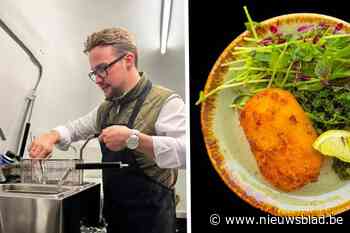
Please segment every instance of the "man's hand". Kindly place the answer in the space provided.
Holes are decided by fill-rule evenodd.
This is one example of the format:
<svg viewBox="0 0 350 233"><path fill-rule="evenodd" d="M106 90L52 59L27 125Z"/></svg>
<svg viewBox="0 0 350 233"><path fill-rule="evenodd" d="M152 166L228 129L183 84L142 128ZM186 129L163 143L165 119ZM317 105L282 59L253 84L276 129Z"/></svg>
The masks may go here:
<svg viewBox="0 0 350 233"><path fill-rule="evenodd" d="M106 128L102 130L102 132L99 137L100 141L104 142L107 148L112 151L119 151L123 149L126 145L126 142L132 132L128 127L124 126L115 125Z"/></svg>
<svg viewBox="0 0 350 233"><path fill-rule="evenodd" d="M42 158L46 158L53 150L54 145L60 140L60 135L55 131L51 131L51 132L40 135L39 137L35 139L29 147L29 154L31 158L38 158L38 159Z"/></svg>

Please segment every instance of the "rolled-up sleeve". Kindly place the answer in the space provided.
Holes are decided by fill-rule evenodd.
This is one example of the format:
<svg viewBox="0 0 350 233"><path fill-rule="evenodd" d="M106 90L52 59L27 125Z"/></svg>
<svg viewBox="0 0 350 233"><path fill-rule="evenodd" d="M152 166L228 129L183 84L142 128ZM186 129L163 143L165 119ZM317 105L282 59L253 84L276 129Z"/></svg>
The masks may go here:
<svg viewBox="0 0 350 233"><path fill-rule="evenodd" d="M52 130L54 130L58 132L60 136L60 142L56 145L59 149L63 150L67 150L72 142L76 142L77 141L86 139L91 135L97 133L96 120L98 107L94 109L86 115L68 123L69 124L58 126Z"/></svg>
<svg viewBox="0 0 350 233"><path fill-rule="evenodd" d="M186 168L186 124L185 105L183 101L179 95L173 95L168 98L166 102L163 106L156 121L155 128L157 136L153 136L153 145L155 160L158 166L164 168Z"/></svg>

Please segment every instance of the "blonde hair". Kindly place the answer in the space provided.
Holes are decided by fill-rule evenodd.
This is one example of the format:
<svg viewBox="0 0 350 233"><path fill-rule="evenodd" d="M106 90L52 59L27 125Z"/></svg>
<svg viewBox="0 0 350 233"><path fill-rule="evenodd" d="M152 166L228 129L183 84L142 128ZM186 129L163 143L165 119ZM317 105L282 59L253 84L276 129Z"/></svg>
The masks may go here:
<svg viewBox="0 0 350 233"><path fill-rule="evenodd" d="M138 54L136 45L134 37L130 32L123 28L109 28L96 32L87 37L87 39L84 45L85 46L84 53L88 53L94 48L98 46L106 46L111 45L117 50L115 51L121 53L130 52L135 55L135 65L137 68L138 60Z"/></svg>

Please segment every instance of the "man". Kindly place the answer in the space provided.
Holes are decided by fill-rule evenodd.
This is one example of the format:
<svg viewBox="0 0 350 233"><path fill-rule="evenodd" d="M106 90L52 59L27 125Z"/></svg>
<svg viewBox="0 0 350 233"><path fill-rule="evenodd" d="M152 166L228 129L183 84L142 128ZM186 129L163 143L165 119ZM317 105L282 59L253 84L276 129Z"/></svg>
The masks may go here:
<svg viewBox="0 0 350 233"><path fill-rule="evenodd" d="M40 136L29 146L29 155L34 158L43 158L51 153L55 144L63 149L67 149L71 142L84 139L91 135L98 133L102 154L102 161L106 162L121 161L130 165L128 169L103 169L104 212L108 232L145 232L166 233L175 232L175 212L174 187L177 177L177 168L185 166L185 110L184 103L180 97L171 90L155 85L141 73L137 69L138 52L133 37L127 30L120 28L111 28L94 33L88 37L85 46L85 51L88 55L91 69L89 76L104 92L106 99L101 105L86 115L64 126L59 126L51 131Z"/></svg>

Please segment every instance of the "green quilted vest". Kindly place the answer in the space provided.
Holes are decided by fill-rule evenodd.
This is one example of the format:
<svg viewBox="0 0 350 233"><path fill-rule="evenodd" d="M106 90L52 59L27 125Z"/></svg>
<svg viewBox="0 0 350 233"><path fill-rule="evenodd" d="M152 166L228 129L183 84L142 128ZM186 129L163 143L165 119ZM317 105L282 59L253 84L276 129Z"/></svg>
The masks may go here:
<svg viewBox="0 0 350 233"><path fill-rule="evenodd" d="M138 96L144 88L147 81L146 77L141 72L141 79L133 89L119 97L114 97L103 102L98 109L97 120L97 127L100 132L103 125L127 125ZM134 129L136 129L143 133L151 136L156 135L155 127L155 123L162 107L170 95L174 94L174 92L161 86L153 85L152 88L147 96L143 105L134 122ZM170 188L174 188L177 178L177 169L166 169L158 167L154 160L151 159L147 156L139 152L134 151L135 158L139 166L144 172L148 176L154 180Z"/></svg>

